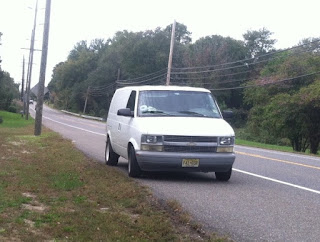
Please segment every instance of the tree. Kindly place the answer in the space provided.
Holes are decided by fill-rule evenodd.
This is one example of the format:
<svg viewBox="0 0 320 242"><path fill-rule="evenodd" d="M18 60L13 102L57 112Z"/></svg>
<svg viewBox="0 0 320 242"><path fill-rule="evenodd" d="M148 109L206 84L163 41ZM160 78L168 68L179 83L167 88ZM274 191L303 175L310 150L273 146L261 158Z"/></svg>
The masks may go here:
<svg viewBox="0 0 320 242"><path fill-rule="evenodd" d="M302 39L298 44L299 47L301 44L301 47L297 49L297 51L301 51L301 48L304 52L305 51L319 52L320 50L319 44L320 38L304 38L306 39Z"/></svg>
<svg viewBox="0 0 320 242"><path fill-rule="evenodd" d="M319 148L320 138L320 79L317 79L315 82L306 87L301 88L294 98L296 104L300 106L303 114L305 124L307 131L308 138L310 143L310 153L316 154Z"/></svg>
<svg viewBox="0 0 320 242"><path fill-rule="evenodd" d="M186 66L207 66L207 68L195 69L195 74L190 73L185 77L195 81L190 85L199 85L211 89L215 89L232 87L233 84L230 79L244 79L247 77L246 72L248 68L240 60L245 59L247 53L243 42L227 37L223 37L218 35L214 35L201 38L192 45L189 46L187 54L184 57L184 62ZM237 90L228 90L221 92L216 92L215 95L218 99L220 103L226 103L227 106L232 107L240 107L242 103L241 91ZM235 74L241 72L244 74ZM232 64L226 64L228 63L234 63ZM184 76L180 77L184 79Z"/></svg>
<svg viewBox="0 0 320 242"><path fill-rule="evenodd" d="M243 36L245 43L246 48L248 48L248 51L250 55L249 57L254 58L259 55L264 54L273 50L274 50L274 46L272 46L276 43L276 39L271 39L271 35L274 34L265 28L261 29L252 31L248 30Z"/></svg>
<svg viewBox="0 0 320 242"><path fill-rule="evenodd" d="M283 138L288 138L292 146L295 151L305 151L309 146L312 153L316 153L319 147L320 137L320 88L319 75L314 74L320 71L320 56L318 52L300 53L295 53L290 52L282 53L279 57L269 62L261 72L261 77L249 84L264 85L263 87L256 87L245 90L245 102L252 106L249 116L248 125L248 129L252 135L256 137L258 141L263 141L269 143L274 143Z"/></svg>
<svg viewBox="0 0 320 242"><path fill-rule="evenodd" d="M14 83L14 82L13 78L11 78L9 73L2 70L0 65L0 109L8 110L12 103L13 99L18 98L19 96L19 85ZM2 34L0 31L0 46L1 44L1 38ZM1 56L0 58L0 63L1 65Z"/></svg>
<svg viewBox="0 0 320 242"><path fill-rule="evenodd" d="M190 44L192 41L191 35L192 33L187 30L187 26L181 23L176 22L175 31L175 41L182 44ZM171 38L172 26L173 25L168 25L165 29L164 31L166 32L169 39Z"/></svg>
<svg viewBox="0 0 320 242"><path fill-rule="evenodd" d="M67 61L58 64L54 69L52 78L49 84L49 89L55 92L57 100L56 104L60 107L65 105L75 111L80 111L83 107L85 99L83 94L85 93L88 87L86 82L90 73L97 68L98 58L99 58L98 51L95 50L96 45L87 46L87 41L80 41L74 48L70 53L68 57Z"/></svg>
<svg viewBox="0 0 320 242"><path fill-rule="evenodd" d="M85 99L84 96L88 87L105 87L110 86L109 90L95 90L91 92L88 100L87 107L88 112L93 112L98 116L101 109L108 110L108 101L106 101L114 90L112 86L118 78L118 70L121 71L120 79L129 81L132 79L163 70L167 67L168 58L170 43L170 38L166 30L157 27L157 29L140 32L118 31L113 38L107 41L99 40L95 40L88 46L87 41L82 41L76 44L74 48L70 53L67 60L57 65L54 70L52 79L48 88L56 93L55 99L58 106L68 101L68 107L78 112L82 111ZM175 58L175 63L181 63L184 44L178 43ZM164 74L161 80L161 76L152 80L152 84L158 83L164 84ZM181 39L185 40L188 33L185 28L182 28L186 35L181 34ZM150 84L150 82L142 80L141 84ZM63 89L74 91L71 95Z"/></svg>
<svg viewBox="0 0 320 242"><path fill-rule="evenodd" d="M5 72L0 69L0 111L1 109L5 110L9 110L10 105L11 106L13 99L18 98L19 98L19 85L14 83L14 82L13 78L11 78L9 73L7 72Z"/></svg>

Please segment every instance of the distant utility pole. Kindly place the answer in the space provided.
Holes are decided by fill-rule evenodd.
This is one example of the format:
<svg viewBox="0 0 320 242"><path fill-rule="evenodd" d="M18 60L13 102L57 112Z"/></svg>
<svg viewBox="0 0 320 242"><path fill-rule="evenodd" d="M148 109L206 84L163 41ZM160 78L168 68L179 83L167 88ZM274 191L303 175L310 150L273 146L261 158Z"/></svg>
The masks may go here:
<svg viewBox="0 0 320 242"><path fill-rule="evenodd" d="M117 80L115 83L115 91L118 87L118 81L120 80L121 74L121 69L119 68L118 67Z"/></svg>
<svg viewBox="0 0 320 242"><path fill-rule="evenodd" d="M22 80L21 95L21 101L24 102L24 84L25 78L24 80L25 74L25 58L23 55L23 63L22 76Z"/></svg>
<svg viewBox="0 0 320 242"><path fill-rule="evenodd" d="M35 35L36 26L37 10L38 2L37 0L36 4L34 21L34 25L31 36L31 40L29 58L28 68L27 77L27 83L26 87L27 91L27 96L25 101L26 103L26 120L28 120L29 116L29 106L30 92L31 78L32 74L33 58L34 49Z"/></svg>
<svg viewBox="0 0 320 242"><path fill-rule="evenodd" d="M172 59L174 44L175 34L175 30L176 22L174 19L174 22L172 26L172 33L171 37L170 50L168 64L167 77L166 81L166 85L170 85L170 80L172 64Z"/></svg>
<svg viewBox="0 0 320 242"><path fill-rule="evenodd" d="M88 86L86 94L85 105L84 104L83 114L85 114L86 110L87 102L89 94L90 88L90 86Z"/></svg>
<svg viewBox="0 0 320 242"><path fill-rule="evenodd" d="M38 136L41 135L42 119L44 93L45 76L46 72L47 56L48 51L49 29L50 23L51 1L52 0L47 0L46 2L45 19L43 37L42 53L41 60L40 74L38 86L38 92L36 109L35 128L34 135Z"/></svg>

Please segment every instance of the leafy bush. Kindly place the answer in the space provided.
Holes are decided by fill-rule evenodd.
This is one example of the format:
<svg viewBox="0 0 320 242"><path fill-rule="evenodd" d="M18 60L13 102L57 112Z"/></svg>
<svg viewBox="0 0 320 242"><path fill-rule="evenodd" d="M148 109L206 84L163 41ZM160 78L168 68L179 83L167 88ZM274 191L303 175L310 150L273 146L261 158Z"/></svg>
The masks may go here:
<svg viewBox="0 0 320 242"><path fill-rule="evenodd" d="M7 111L13 113L17 113L17 109L16 106L11 105L11 107L10 105Z"/></svg>
<svg viewBox="0 0 320 242"><path fill-rule="evenodd" d="M233 128L241 128L245 126L247 122L248 116L248 111L243 109L233 109L233 116L231 120L230 119L230 124L231 124Z"/></svg>

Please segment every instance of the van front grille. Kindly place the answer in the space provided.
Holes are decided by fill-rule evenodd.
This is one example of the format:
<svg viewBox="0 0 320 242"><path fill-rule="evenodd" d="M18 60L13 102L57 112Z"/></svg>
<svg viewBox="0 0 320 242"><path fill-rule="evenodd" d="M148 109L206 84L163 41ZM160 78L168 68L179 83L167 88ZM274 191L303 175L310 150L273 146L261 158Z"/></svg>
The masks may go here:
<svg viewBox="0 0 320 242"><path fill-rule="evenodd" d="M165 135L164 137L164 141L171 142L212 142L217 143L217 137L205 136L183 136L169 135Z"/></svg>
<svg viewBox="0 0 320 242"><path fill-rule="evenodd" d="M169 135L163 137L164 145L164 151L167 152L178 152L203 153L215 153L217 149L217 142L218 138L217 137L205 136L167 136Z"/></svg>
<svg viewBox="0 0 320 242"><path fill-rule="evenodd" d="M196 153L203 153L201 152L210 153L215 153L216 151L216 147L210 147L192 146L191 147L185 146L171 146L165 145L164 147L164 151L167 152L179 152Z"/></svg>

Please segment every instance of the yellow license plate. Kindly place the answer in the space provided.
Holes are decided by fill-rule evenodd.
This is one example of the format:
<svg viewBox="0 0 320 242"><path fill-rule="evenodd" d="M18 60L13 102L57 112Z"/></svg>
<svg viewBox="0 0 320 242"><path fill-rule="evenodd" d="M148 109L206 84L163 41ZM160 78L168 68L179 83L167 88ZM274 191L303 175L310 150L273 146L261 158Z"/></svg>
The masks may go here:
<svg viewBox="0 0 320 242"><path fill-rule="evenodd" d="M198 167L199 165L199 159L183 159L182 162L182 167Z"/></svg>

